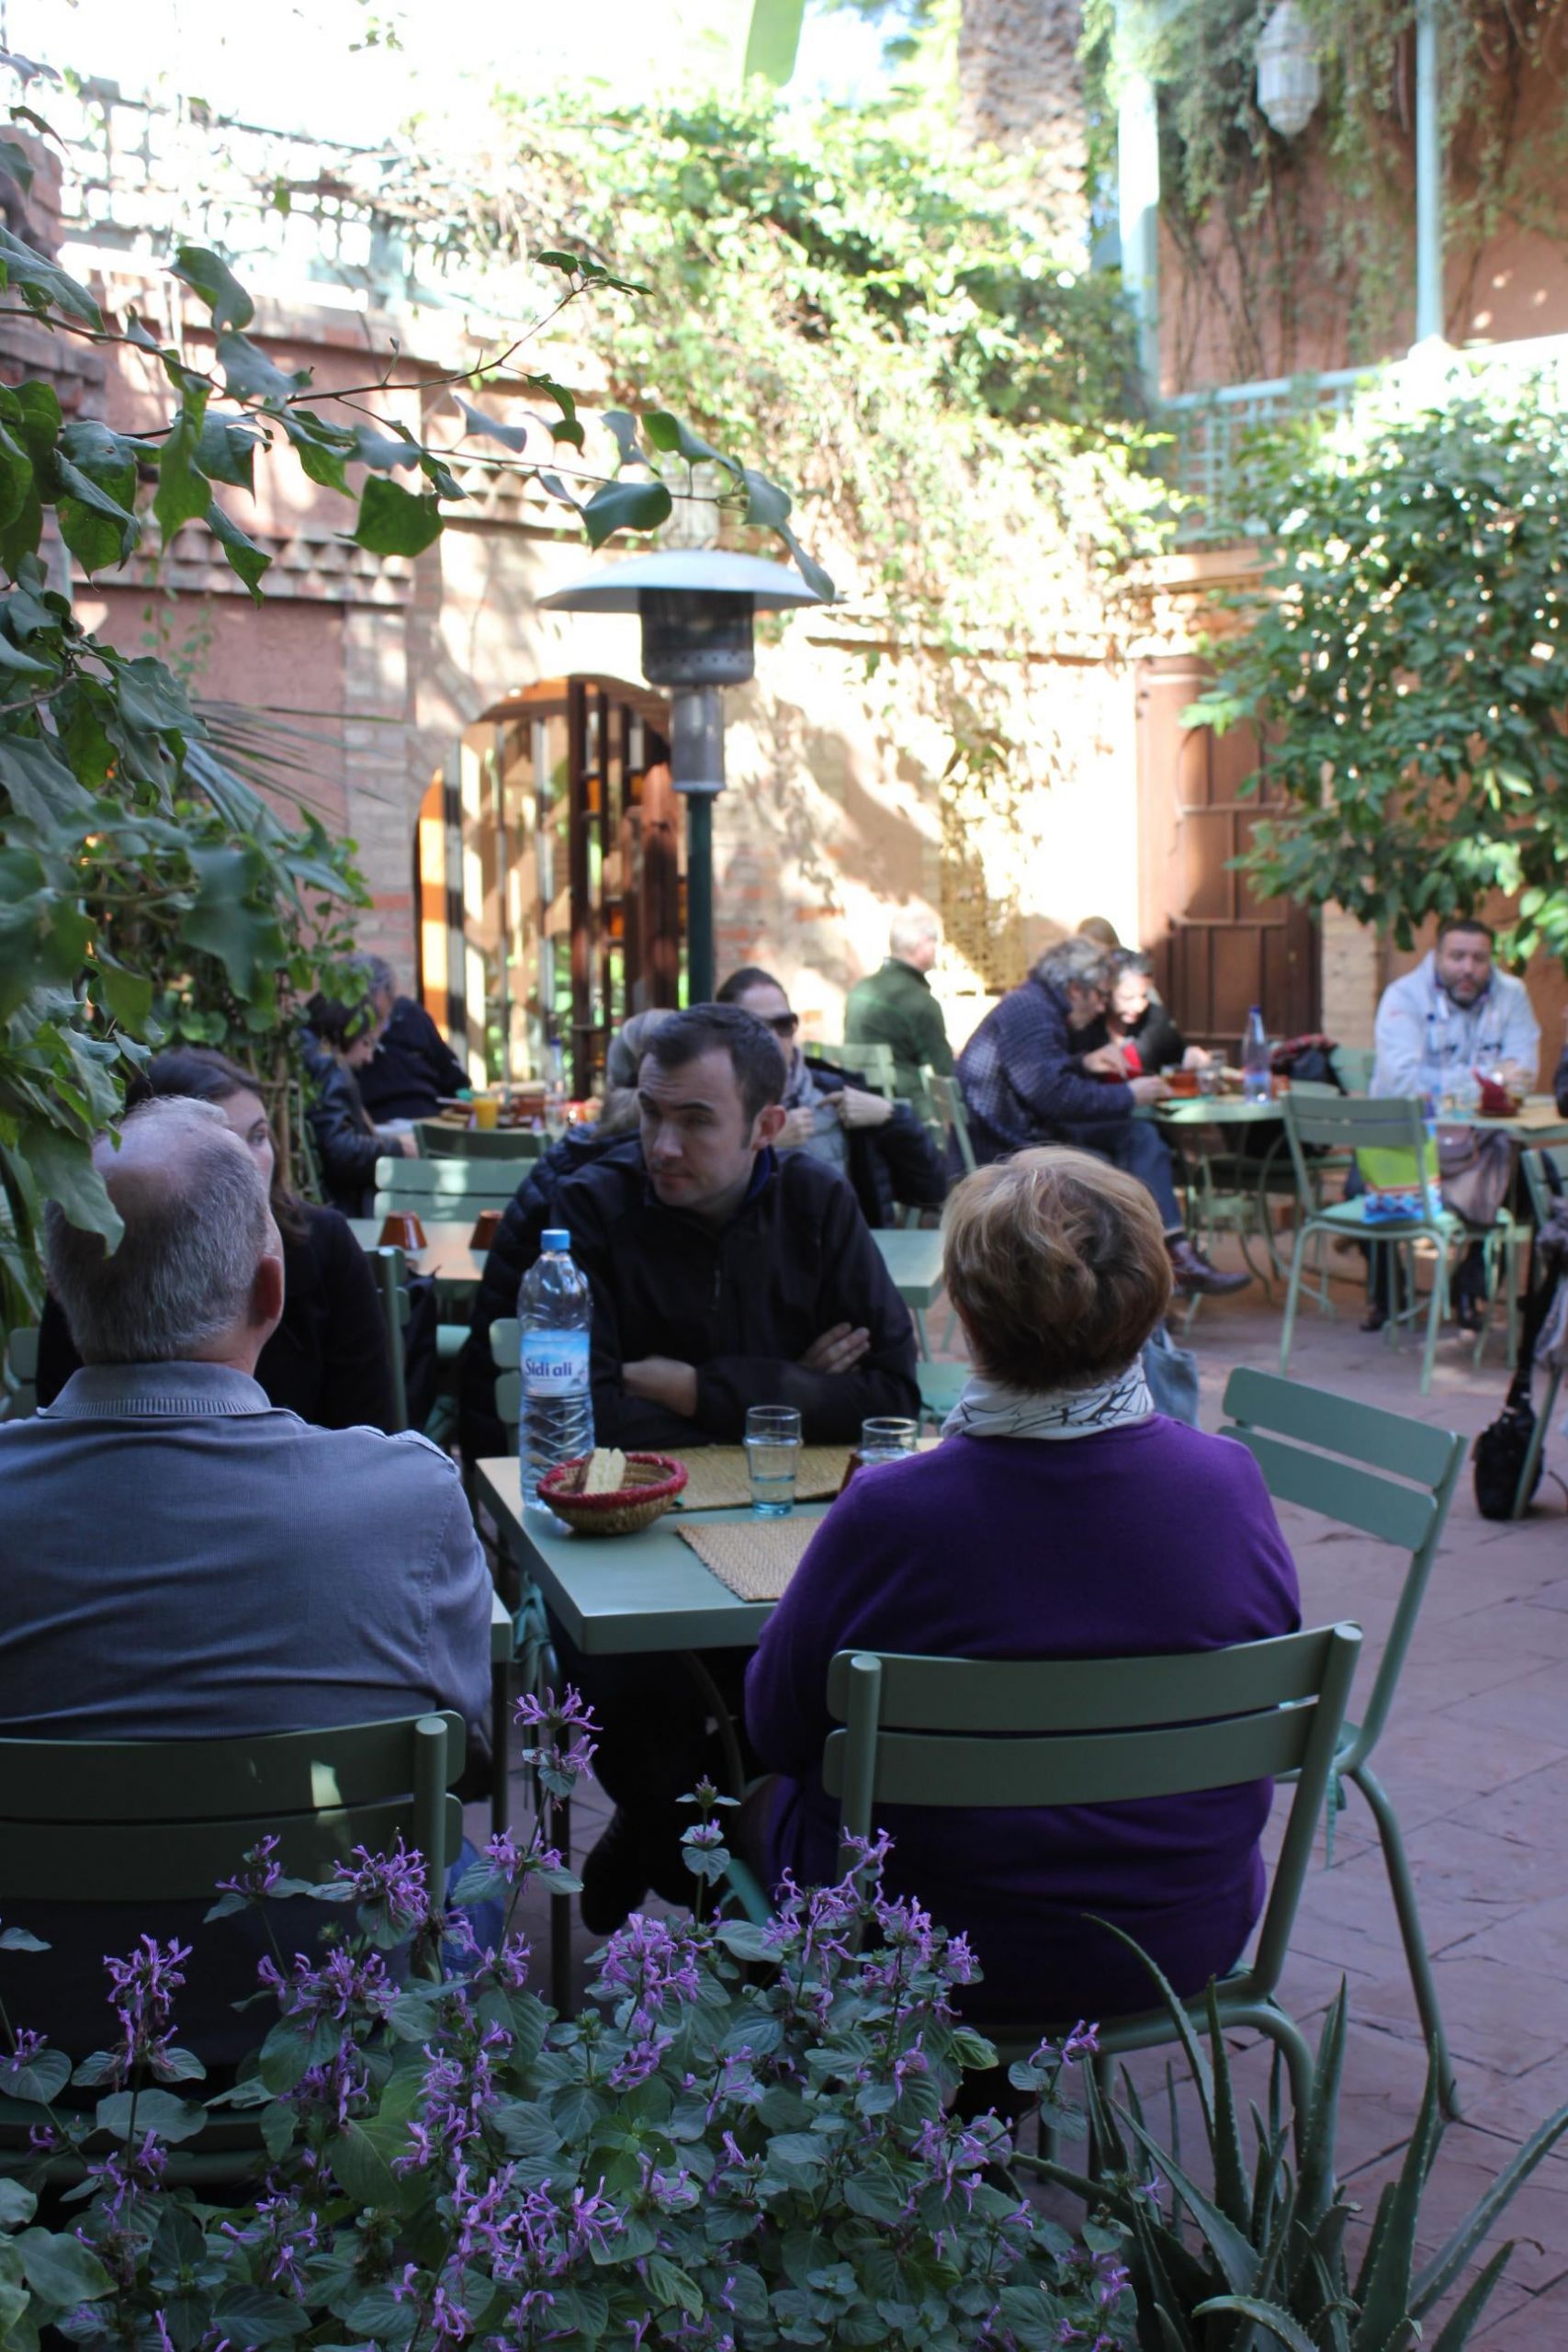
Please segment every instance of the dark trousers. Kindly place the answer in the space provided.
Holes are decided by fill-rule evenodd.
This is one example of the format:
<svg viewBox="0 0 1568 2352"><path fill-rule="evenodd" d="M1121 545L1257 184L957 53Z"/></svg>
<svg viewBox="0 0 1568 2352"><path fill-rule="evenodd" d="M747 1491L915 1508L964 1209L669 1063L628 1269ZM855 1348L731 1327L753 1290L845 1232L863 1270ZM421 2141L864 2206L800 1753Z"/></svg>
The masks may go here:
<svg viewBox="0 0 1568 2352"><path fill-rule="evenodd" d="M1134 1118L1122 1124L1064 1129L1061 1140L1097 1155L1142 1182L1154 1199L1168 1237L1179 1236L1185 1231L1185 1220L1177 1198L1173 1156L1164 1137L1152 1121Z"/></svg>

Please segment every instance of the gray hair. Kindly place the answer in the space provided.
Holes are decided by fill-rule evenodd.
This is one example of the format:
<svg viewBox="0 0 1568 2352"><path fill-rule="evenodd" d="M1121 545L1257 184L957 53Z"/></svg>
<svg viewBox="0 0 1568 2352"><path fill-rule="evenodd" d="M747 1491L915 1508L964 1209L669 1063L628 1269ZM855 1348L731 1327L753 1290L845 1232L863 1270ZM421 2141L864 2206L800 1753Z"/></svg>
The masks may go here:
<svg viewBox="0 0 1568 2352"><path fill-rule="evenodd" d="M636 1088L639 1068L651 1035L672 1016L674 1008L651 1008L631 1016L610 1042L606 1060L606 1086L611 1091Z"/></svg>
<svg viewBox="0 0 1568 2352"><path fill-rule="evenodd" d="M902 910L894 917L889 933L889 951L896 956L902 956L929 941L940 940L942 928L939 919L930 911L919 908L912 907Z"/></svg>
<svg viewBox="0 0 1568 2352"><path fill-rule="evenodd" d="M71 1225L57 1201L46 1204L48 1277L85 1364L162 1363L189 1357L231 1327L243 1314L271 1230L266 1193L259 1170L216 1105L183 1097L155 1097L126 1114L119 1150L101 1138L94 1158L125 1227L118 1247L110 1255L101 1236Z"/></svg>
<svg viewBox="0 0 1568 2352"><path fill-rule="evenodd" d="M1060 941L1045 950L1034 967L1033 977L1048 985L1064 990L1073 988L1089 990L1111 986L1111 953L1091 938L1076 935Z"/></svg>
<svg viewBox="0 0 1568 2352"><path fill-rule="evenodd" d="M369 954L359 954L350 959L352 967L364 974L369 994L373 996L388 993L395 996L397 992L396 973L385 957Z"/></svg>

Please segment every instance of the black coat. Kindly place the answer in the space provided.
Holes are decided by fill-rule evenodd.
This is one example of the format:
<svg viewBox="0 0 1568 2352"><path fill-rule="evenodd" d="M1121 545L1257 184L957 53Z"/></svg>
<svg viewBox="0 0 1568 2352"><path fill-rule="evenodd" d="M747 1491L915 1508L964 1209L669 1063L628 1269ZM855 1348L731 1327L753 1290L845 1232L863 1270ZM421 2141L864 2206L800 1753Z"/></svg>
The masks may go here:
<svg viewBox="0 0 1568 2352"><path fill-rule="evenodd" d="M349 1216L371 1214L377 1161L388 1149L367 1113L354 1071L330 1057L321 1069L308 1113L324 1184L333 1207Z"/></svg>
<svg viewBox="0 0 1568 2352"><path fill-rule="evenodd" d="M292 1410L308 1422L332 1430L367 1425L390 1433L397 1429L387 1332L381 1303L364 1252L342 1216L331 1209L309 1206L305 1238L284 1241L286 1298L283 1320L262 1351L254 1375L274 1406ZM40 1324L37 1388L40 1406L51 1403L80 1363L63 1313L51 1296L46 1302Z"/></svg>
<svg viewBox="0 0 1568 2352"><path fill-rule="evenodd" d="M450 1098L470 1084L468 1075L423 1007L411 998L399 997L372 1059L358 1075L359 1091L366 1108L378 1123L397 1118L413 1119L435 1114L442 1096Z"/></svg>
<svg viewBox="0 0 1568 2352"><path fill-rule="evenodd" d="M1164 1002L1153 998L1137 1023L1128 1034L1128 1040L1136 1046L1142 1069L1146 1074L1156 1075L1182 1063L1188 1045ZM1109 1029L1102 1016L1083 1032L1076 1042L1079 1057L1111 1041Z"/></svg>
<svg viewBox="0 0 1568 2352"><path fill-rule="evenodd" d="M500 1456L505 1450L505 1434L496 1415L494 1398L497 1370L491 1350L491 1329L496 1320L515 1317L522 1278L537 1259L543 1230L554 1222L554 1201L564 1181L615 1148L635 1154L640 1167L640 1147L635 1131L603 1136L592 1125L570 1129L534 1163L502 1216L502 1224L485 1259L482 1281L476 1295L468 1339L459 1360L459 1442L466 1460Z"/></svg>
<svg viewBox="0 0 1568 2352"><path fill-rule="evenodd" d="M919 1414L913 1328L847 1184L805 1152L761 1159L752 1192L728 1224L716 1230L690 1213L666 1207L652 1194L635 1137L557 1183L549 1218L570 1231L573 1256L594 1294L592 1355L595 1436L600 1443L654 1448L740 1441L748 1407L770 1402L799 1408L807 1442L853 1441L867 1416ZM666 1355L698 1370L697 1407L692 1419L626 1394L620 1376L624 1362ZM805 1370L798 1360L818 1337L840 1322L868 1329L871 1351L852 1372L829 1375Z"/></svg>
<svg viewBox="0 0 1568 2352"><path fill-rule="evenodd" d="M897 1206L938 1207L944 1202L949 1185L946 1172L923 1125L908 1103L896 1101L890 1119L880 1125L846 1130L848 1175L867 1224L877 1228L895 1225ZM875 1094L861 1076L808 1056L806 1061L821 1094L848 1088Z"/></svg>

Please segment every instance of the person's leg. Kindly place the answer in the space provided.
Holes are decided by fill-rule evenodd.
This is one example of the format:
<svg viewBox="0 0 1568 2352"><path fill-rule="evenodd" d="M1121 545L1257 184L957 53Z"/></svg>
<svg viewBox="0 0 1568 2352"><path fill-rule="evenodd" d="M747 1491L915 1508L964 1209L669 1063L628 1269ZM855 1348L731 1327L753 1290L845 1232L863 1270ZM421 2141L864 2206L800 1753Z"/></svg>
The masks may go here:
<svg viewBox="0 0 1568 2352"><path fill-rule="evenodd" d="M1112 1163L1142 1182L1153 1198L1162 1220L1178 1288L1188 1295L1220 1295L1236 1293L1250 1284L1251 1273L1223 1273L1213 1268L1186 1234L1183 1216L1176 1194L1174 1163L1169 1146L1152 1121L1134 1119L1122 1130L1113 1130L1103 1153Z"/></svg>

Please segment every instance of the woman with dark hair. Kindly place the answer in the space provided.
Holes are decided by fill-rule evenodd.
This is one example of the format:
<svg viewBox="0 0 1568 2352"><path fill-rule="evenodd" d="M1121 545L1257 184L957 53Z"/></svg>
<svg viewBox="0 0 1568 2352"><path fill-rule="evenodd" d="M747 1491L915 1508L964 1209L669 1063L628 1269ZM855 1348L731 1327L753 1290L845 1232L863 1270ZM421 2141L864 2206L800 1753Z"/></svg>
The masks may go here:
<svg viewBox="0 0 1568 2352"><path fill-rule="evenodd" d="M184 1096L215 1104L254 1159L268 1186L273 1214L283 1242L286 1284L284 1318L262 1351L254 1375L272 1403L317 1426L333 1429L365 1426L393 1432L397 1427L386 1323L365 1253L337 1210L307 1204L280 1184L271 1128L255 1080L220 1053L186 1046L157 1055L129 1090L128 1107L153 1096ZM50 1404L79 1364L63 1315L51 1297L46 1302L39 1331L38 1392L40 1404Z"/></svg>
<svg viewBox="0 0 1568 2352"><path fill-rule="evenodd" d="M375 1053L382 1023L370 1000L350 1006L318 994L306 1008L309 1026L319 1052L314 1073L316 1092L307 1110L326 1187L334 1207L352 1216L371 1214L377 1160L383 1156L417 1156L418 1143L410 1132L378 1129L365 1107L355 1072L368 1064Z"/></svg>

